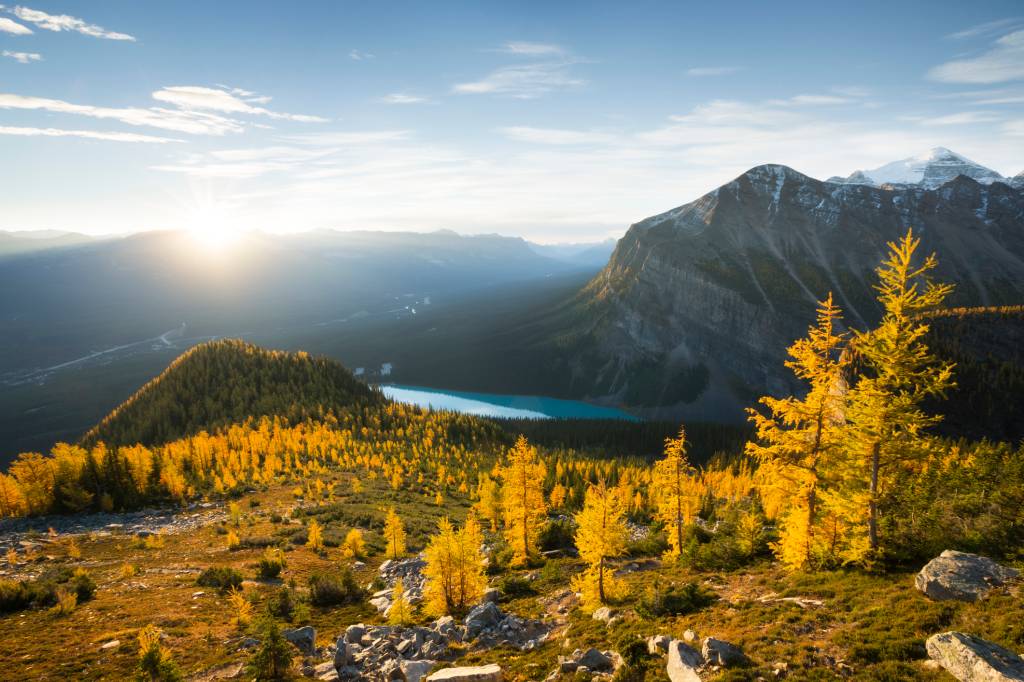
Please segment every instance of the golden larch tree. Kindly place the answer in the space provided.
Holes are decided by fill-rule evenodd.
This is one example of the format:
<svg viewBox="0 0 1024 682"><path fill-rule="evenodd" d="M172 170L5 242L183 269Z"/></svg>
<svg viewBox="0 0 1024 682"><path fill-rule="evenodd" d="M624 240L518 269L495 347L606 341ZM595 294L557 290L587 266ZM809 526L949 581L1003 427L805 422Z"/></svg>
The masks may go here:
<svg viewBox="0 0 1024 682"><path fill-rule="evenodd" d="M406 535L404 526L393 505L388 510L386 515L383 533L386 545L385 553L387 558L392 559L397 559L404 555L406 550Z"/></svg>
<svg viewBox="0 0 1024 682"><path fill-rule="evenodd" d="M699 495L694 488L694 471L688 461L685 429L681 427L677 438L666 439L665 450L665 457L655 463L649 494L656 508L657 516L666 526L670 548L667 554L676 558L681 554L684 542L686 525L692 523L698 509Z"/></svg>
<svg viewBox="0 0 1024 682"><path fill-rule="evenodd" d="M583 594L583 606L590 611L621 595L621 586L616 583L607 565L607 560L620 556L625 552L628 539L628 530L625 524L625 508L618 494L602 481L596 485L589 486L586 492L582 510L574 516L577 526L575 540L580 556L587 565L586 569L574 582L575 589Z"/></svg>
<svg viewBox="0 0 1024 682"><path fill-rule="evenodd" d="M440 520L438 533L432 536L425 551L426 566L424 570L426 581L424 592L424 611L431 616L464 615L472 605L478 603L486 586L486 576L484 572L484 558L481 548L481 534L477 520L471 514L462 530L456 530L447 518Z"/></svg>
<svg viewBox="0 0 1024 682"><path fill-rule="evenodd" d="M547 510L543 488L546 471L538 456L536 449L529 444L525 437L520 436L508 454L507 460L500 470L506 539L513 550L513 565L525 565L535 553L536 538Z"/></svg>

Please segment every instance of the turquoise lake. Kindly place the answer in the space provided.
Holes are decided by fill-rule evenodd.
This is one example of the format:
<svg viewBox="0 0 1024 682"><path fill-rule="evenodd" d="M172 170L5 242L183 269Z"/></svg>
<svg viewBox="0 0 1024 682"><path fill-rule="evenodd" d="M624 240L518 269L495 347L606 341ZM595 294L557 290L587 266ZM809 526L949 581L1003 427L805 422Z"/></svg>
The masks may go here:
<svg viewBox="0 0 1024 682"><path fill-rule="evenodd" d="M390 384L380 386L383 393L393 400L429 408L490 417L548 419L557 418L605 419L639 420L635 417L620 409L595 405L586 402L538 396L510 395L456 391Z"/></svg>

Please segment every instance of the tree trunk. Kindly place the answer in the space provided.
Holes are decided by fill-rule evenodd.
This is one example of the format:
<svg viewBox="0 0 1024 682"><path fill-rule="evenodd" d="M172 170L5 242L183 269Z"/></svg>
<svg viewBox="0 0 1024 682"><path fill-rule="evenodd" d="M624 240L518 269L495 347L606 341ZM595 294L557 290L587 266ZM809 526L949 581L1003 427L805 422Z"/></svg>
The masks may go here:
<svg viewBox="0 0 1024 682"><path fill-rule="evenodd" d="M598 570L598 585L599 599L602 604L606 602L603 579L604 575L604 566L605 560L603 556L600 560Z"/></svg>
<svg viewBox="0 0 1024 682"><path fill-rule="evenodd" d="M869 501L869 518L868 522L869 534L869 543L872 551L877 550L879 545L878 539L877 500L880 459L880 442L876 441L872 448L871 478L870 482Z"/></svg>

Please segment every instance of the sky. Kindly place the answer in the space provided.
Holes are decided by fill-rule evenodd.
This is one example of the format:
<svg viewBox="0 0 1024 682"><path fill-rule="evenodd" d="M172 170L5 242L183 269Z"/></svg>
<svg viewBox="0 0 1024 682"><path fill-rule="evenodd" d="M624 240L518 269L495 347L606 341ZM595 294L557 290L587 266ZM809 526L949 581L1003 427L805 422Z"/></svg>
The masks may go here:
<svg viewBox="0 0 1024 682"><path fill-rule="evenodd" d="M1024 171L1024 7L1018 1L841 3L805 2L392 2L155 2L26 0L29 5L0 4L0 229L117 234L156 229L300 231L327 228L502 233L544 242L593 241L622 235L630 224L692 200L761 163L782 163L822 180L945 146L1008 176Z"/></svg>

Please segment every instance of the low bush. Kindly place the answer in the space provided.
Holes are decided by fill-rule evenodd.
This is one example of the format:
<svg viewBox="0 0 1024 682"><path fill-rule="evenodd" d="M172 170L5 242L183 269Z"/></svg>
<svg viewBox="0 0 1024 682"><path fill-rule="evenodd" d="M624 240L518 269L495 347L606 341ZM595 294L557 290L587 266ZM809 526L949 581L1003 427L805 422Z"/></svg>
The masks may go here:
<svg viewBox="0 0 1024 682"><path fill-rule="evenodd" d="M510 575L503 578L498 584L499 589L504 597L514 598L533 595L537 593L531 582L525 578L515 575Z"/></svg>
<svg viewBox="0 0 1024 682"><path fill-rule="evenodd" d="M215 588L222 592L226 592L231 590L240 588L243 581L243 575L237 570L232 568L222 567L212 567L203 571L197 579L197 585L207 587Z"/></svg>
<svg viewBox="0 0 1024 682"><path fill-rule="evenodd" d="M10 613L31 608L40 608L57 606L63 596L66 605L73 594L77 604L93 598L97 585L84 570L63 567L46 573L34 580L11 581L7 580L0 581L0 613Z"/></svg>
<svg viewBox="0 0 1024 682"><path fill-rule="evenodd" d="M538 545L542 551L549 551L559 549L566 549L574 547L574 541L575 525L568 519L550 520L541 527L538 537Z"/></svg>
<svg viewBox="0 0 1024 682"><path fill-rule="evenodd" d="M316 606L331 606L359 602L363 597L363 593L349 568L345 568L337 574L316 573L310 576L309 583L310 602Z"/></svg>
<svg viewBox="0 0 1024 682"><path fill-rule="evenodd" d="M295 603L290 588L282 588L276 592L268 599L266 607L269 614L273 617L287 621L292 621L295 613Z"/></svg>
<svg viewBox="0 0 1024 682"><path fill-rule="evenodd" d="M268 548L260 559L257 567L258 576L263 579L275 579L279 577L282 571L286 566L286 561L283 552L279 549L270 549Z"/></svg>
<svg viewBox="0 0 1024 682"><path fill-rule="evenodd" d="M687 583L680 587L672 585L667 588L663 588L659 581L655 581L644 593L637 602L636 607L637 613L645 618L651 619L666 616L682 615L698 611L712 604L717 599L715 595L694 582Z"/></svg>

